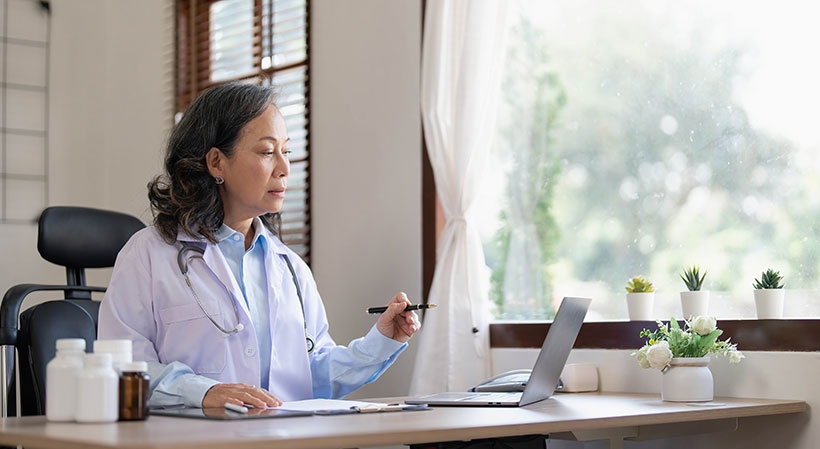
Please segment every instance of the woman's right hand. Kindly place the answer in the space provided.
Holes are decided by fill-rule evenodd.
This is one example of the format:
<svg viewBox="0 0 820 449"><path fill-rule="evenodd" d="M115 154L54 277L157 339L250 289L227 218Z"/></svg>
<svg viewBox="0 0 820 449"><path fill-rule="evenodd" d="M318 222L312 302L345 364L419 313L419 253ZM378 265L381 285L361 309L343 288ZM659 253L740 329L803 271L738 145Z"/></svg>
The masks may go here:
<svg viewBox="0 0 820 449"><path fill-rule="evenodd" d="M232 403L238 405L248 405L258 408L277 407L282 405L282 401L271 393L262 388L242 383L223 383L214 385L206 393L202 403L202 408L219 407L224 407L224 403Z"/></svg>

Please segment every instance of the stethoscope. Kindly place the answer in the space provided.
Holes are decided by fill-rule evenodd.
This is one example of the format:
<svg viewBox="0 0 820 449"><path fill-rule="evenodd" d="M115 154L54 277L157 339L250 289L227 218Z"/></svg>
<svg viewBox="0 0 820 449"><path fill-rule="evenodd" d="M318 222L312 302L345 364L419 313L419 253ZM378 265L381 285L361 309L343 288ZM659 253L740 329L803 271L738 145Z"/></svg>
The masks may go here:
<svg viewBox="0 0 820 449"><path fill-rule="evenodd" d="M211 323L227 337L235 334L243 330L244 326L241 322L237 305L227 288L223 285L232 305L237 324L232 329L228 330L221 326L206 309L202 303L193 287L188 275L188 259L193 258L201 259L205 264L204 257L204 249L186 242L180 242L182 246L179 251L177 256L177 260L181 273L184 277L186 283L198 305ZM284 259L292 276L293 281L295 285L297 294L301 307L303 318L304 331L306 340L307 352L311 354L315 347L315 339L308 333L304 303L299 282L294 269L287 255L283 254ZM194 252L187 259L185 254L189 252Z"/></svg>

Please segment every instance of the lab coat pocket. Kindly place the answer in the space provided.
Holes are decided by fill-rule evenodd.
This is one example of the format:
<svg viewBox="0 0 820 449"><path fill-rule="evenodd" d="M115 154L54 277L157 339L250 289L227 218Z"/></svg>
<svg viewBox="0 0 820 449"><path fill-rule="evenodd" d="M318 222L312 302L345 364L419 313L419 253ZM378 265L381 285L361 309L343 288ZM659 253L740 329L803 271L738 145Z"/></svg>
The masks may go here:
<svg viewBox="0 0 820 449"><path fill-rule="evenodd" d="M210 323L204 311L199 306L196 302L191 304L179 305L165 308L160 311L160 318L163 324L168 325L187 321L198 320L204 320ZM218 310L211 311L207 311L215 321L220 322L222 313Z"/></svg>
<svg viewBox="0 0 820 449"><path fill-rule="evenodd" d="M225 369L226 363L227 342L223 335L210 321L197 303L183 305L173 306L160 310L160 318L162 325L162 338L166 344L158 345L165 350L160 356L164 363L175 361L182 362L193 369L197 374L219 374ZM207 311L216 322L222 323L225 318L218 310ZM226 322L223 326L229 326Z"/></svg>

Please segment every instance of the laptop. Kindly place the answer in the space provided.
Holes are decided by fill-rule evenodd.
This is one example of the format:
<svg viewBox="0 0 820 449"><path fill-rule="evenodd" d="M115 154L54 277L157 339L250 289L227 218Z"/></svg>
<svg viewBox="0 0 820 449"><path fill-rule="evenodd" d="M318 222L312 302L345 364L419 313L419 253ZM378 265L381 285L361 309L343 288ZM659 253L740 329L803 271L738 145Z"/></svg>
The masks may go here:
<svg viewBox="0 0 820 449"><path fill-rule="evenodd" d="M427 404L433 406L497 406L516 407L528 405L546 399L552 395L559 383L559 378L574 344L589 307L591 300L587 298L565 297L562 301L540 351L525 387L522 392L446 392L406 399L406 404Z"/></svg>

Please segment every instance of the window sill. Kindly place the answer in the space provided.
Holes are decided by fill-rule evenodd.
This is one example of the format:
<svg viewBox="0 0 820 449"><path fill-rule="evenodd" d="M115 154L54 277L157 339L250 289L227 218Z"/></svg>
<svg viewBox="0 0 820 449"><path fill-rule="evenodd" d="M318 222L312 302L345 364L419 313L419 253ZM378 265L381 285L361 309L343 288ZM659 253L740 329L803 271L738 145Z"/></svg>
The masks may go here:
<svg viewBox="0 0 820 449"><path fill-rule="evenodd" d="M741 351L785 351L808 352L820 351L820 319L748 320L719 320L719 327L725 331L720 339L731 338ZM655 323L651 321L615 321L611 322L584 322L574 347L586 349L639 349L646 341L638 335L644 328L655 329ZM495 348L540 348L551 323L542 321L519 321L517 322L498 322L490 324L490 347Z"/></svg>

